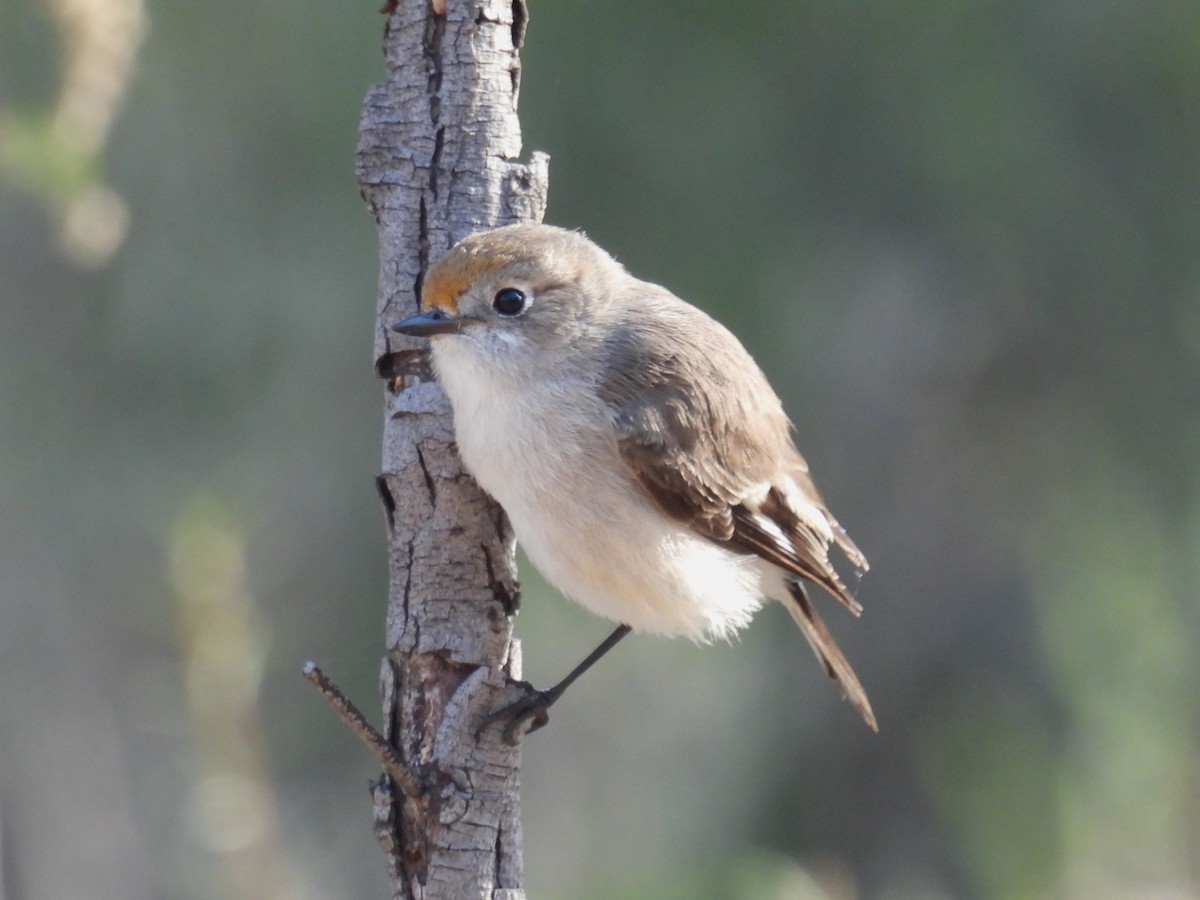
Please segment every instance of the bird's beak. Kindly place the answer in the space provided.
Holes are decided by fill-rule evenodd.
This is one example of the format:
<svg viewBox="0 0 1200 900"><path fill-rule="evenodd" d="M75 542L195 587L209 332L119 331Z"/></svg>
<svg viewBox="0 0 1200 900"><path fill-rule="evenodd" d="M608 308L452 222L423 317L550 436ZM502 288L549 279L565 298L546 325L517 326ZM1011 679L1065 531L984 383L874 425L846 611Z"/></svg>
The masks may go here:
<svg viewBox="0 0 1200 900"><path fill-rule="evenodd" d="M397 332L412 336L427 336L457 333L461 331L470 320L456 317L439 308L433 309L404 319L391 325L391 329Z"/></svg>

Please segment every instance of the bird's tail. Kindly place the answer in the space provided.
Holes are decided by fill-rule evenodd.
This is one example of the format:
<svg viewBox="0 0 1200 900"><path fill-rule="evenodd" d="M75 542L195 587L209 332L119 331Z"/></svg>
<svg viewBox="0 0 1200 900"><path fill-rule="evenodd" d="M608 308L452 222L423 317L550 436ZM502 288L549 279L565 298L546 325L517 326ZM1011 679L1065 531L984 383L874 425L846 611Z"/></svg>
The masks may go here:
<svg viewBox="0 0 1200 900"><path fill-rule="evenodd" d="M787 585L794 602L786 605L792 617L801 630L812 649L829 674L838 684L847 700L852 704L872 730L878 732L878 726L865 691L823 620L811 602L801 581L789 579Z"/></svg>

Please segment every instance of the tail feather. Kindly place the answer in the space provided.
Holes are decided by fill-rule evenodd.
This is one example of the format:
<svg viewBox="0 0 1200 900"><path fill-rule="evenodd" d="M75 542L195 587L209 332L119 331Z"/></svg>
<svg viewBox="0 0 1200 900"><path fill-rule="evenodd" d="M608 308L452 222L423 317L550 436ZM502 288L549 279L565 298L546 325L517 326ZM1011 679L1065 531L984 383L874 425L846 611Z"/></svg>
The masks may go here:
<svg viewBox="0 0 1200 900"><path fill-rule="evenodd" d="M837 682L847 700L852 704L872 730L878 732L878 726L865 691L823 620L811 602L802 583L795 580L788 580L787 585L795 602L786 606L819 660L825 667L830 677Z"/></svg>

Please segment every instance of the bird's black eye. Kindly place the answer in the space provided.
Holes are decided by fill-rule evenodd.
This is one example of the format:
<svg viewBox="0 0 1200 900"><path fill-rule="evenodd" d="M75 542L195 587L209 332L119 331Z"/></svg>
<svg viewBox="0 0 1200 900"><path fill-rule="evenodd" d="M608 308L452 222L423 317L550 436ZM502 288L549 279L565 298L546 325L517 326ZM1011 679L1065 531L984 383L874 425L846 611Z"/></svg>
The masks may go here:
<svg viewBox="0 0 1200 900"><path fill-rule="evenodd" d="M527 306L527 298L523 292L514 288L503 288L496 293L493 302L493 308L500 316L511 317L516 316L524 312Z"/></svg>

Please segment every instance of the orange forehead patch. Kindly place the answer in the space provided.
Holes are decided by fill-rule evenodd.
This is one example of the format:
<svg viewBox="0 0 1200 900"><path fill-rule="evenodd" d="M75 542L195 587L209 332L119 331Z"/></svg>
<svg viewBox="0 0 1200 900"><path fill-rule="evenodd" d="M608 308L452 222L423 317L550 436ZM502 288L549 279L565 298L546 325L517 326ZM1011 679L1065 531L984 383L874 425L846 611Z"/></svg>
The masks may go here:
<svg viewBox="0 0 1200 900"><path fill-rule="evenodd" d="M503 256L489 256L460 252L455 248L429 270L422 288L421 309L441 308L456 315L459 297L481 276L497 269L507 261Z"/></svg>

